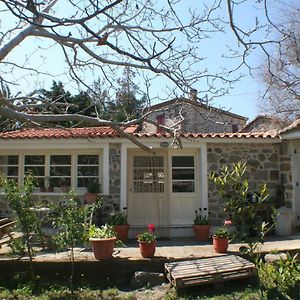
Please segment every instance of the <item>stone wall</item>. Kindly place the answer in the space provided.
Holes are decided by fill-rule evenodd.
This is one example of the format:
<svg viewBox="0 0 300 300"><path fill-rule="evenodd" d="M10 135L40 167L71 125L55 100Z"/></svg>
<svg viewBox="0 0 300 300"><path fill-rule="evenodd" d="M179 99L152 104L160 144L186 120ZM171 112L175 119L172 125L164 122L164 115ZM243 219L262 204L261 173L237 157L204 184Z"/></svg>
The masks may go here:
<svg viewBox="0 0 300 300"><path fill-rule="evenodd" d="M164 126L172 127L183 132L201 133L222 132L232 132L243 128L246 124L245 120L237 118L232 115L220 112L219 110L206 108L201 106L186 104L175 103L175 104L169 106L162 110L156 111L152 113L147 117L155 121L158 115L164 115L165 119ZM143 123L143 131L150 133L156 133L156 126L148 123ZM181 123L180 113L184 119Z"/></svg>
<svg viewBox="0 0 300 300"><path fill-rule="evenodd" d="M280 206L284 205L290 208L292 207L293 194L294 192L293 186L292 167L292 152L291 143L287 142L288 141L283 141L280 146L280 181L282 186L281 195L282 193L282 198L280 202Z"/></svg>
<svg viewBox="0 0 300 300"><path fill-rule="evenodd" d="M275 203L278 201L277 197L280 187L280 180L281 174L280 172L282 165L280 161L280 144L239 144L208 144L207 150L208 168L208 176L211 172L220 170L222 165L235 163L239 161L246 162L247 164L247 170L245 174L249 181L249 192L257 192L262 184L266 183L270 194L268 201ZM225 217L226 217L223 211L223 200L218 193L214 185L209 180L208 191L208 197L210 216L211 221L215 224L221 224Z"/></svg>
<svg viewBox="0 0 300 300"><path fill-rule="evenodd" d="M113 143L109 144L109 194L114 195L114 199L119 199L115 204L117 209L119 209L120 202L120 191L121 161L121 144L111 144Z"/></svg>

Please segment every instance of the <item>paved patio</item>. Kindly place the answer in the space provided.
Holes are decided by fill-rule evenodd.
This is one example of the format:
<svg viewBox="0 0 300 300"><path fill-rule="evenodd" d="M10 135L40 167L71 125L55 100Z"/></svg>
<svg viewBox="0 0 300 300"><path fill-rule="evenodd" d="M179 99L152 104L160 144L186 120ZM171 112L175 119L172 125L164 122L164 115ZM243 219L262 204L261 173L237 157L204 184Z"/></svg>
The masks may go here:
<svg viewBox="0 0 300 300"><path fill-rule="evenodd" d="M176 238L169 240L158 240L155 256L156 260L160 258L166 261L173 260L184 260L222 255L214 252L212 242L202 243L196 241L191 238ZM287 251L296 252L300 252L300 232L286 237L272 236L259 249L260 252L269 252L276 251L283 252ZM129 240L124 247L116 247L113 256L117 258L129 260L150 260L148 259L143 259L140 254L137 241L133 240ZM36 252L34 260L37 262L48 262L53 261L58 262L69 261L68 251L56 253L43 251L39 252ZM76 261L96 261L91 250L92 249L75 248L75 257ZM229 243L228 253L238 253L240 247L244 244L238 243ZM10 248L4 245L0 250L0 261L10 259L8 255L1 255L9 253Z"/></svg>

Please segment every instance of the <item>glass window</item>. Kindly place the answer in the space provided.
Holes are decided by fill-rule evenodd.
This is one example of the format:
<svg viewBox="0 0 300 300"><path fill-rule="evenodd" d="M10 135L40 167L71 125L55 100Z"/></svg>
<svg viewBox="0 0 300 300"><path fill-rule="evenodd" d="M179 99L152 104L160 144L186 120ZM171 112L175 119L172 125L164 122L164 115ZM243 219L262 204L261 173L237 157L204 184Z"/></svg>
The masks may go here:
<svg viewBox="0 0 300 300"><path fill-rule="evenodd" d="M160 193L164 192L164 162L163 157L158 156L154 157L148 156L135 156L133 163L133 188L134 192L139 193Z"/></svg>
<svg viewBox="0 0 300 300"><path fill-rule="evenodd" d="M194 160L194 156L173 156L172 159L172 191L175 193L184 193L195 192L195 173Z"/></svg>
<svg viewBox="0 0 300 300"><path fill-rule="evenodd" d="M71 155L51 155L50 158L50 175L49 173L50 185L52 187L71 186Z"/></svg>
<svg viewBox="0 0 300 300"><path fill-rule="evenodd" d="M99 155L78 155L77 160L77 187L86 187L88 186L90 182L99 182Z"/></svg>
<svg viewBox="0 0 300 300"><path fill-rule="evenodd" d="M46 185L45 184L45 156L43 155L25 155L24 173L25 175L30 173L35 177L37 181L37 185L41 187Z"/></svg>
<svg viewBox="0 0 300 300"><path fill-rule="evenodd" d="M13 179L17 181L18 181L18 164L19 160L17 155L9 155L7 156L0 156L0 173L4 175L9 179Z"/></svg>

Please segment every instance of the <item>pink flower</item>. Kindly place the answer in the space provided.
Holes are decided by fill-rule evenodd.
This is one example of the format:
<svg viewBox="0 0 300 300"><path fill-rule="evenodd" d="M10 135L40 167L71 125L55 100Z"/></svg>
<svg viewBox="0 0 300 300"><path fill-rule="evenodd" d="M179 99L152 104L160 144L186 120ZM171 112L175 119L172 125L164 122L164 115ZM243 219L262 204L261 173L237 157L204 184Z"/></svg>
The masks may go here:
<svg viewBox="0 0 300 300"><path fill-rule="evenodd" d="M152 233L156 232L155 231L155 225L151 223L151 224L148 225L148 230Z"/></svg>
<svg viewBox="0 0 300 300"><path fill-rule="evenodd" d="M232 220L228 219L227 219L224 220L224 225L226 226L234 224L232 222Z"/></svg>

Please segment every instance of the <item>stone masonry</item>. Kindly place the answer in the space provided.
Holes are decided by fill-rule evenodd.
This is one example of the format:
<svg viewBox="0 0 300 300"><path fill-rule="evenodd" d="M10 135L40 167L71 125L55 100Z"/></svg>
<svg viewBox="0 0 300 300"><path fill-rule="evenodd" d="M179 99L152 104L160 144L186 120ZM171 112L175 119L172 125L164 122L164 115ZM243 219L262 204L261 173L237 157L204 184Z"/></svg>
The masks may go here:
<svg viewBox="0 0 300 300"><path fill-rule="evenodd" d="M249 192L255 192L259 191L260 186L266 183L270 194L268 201L276 205L282 199L278 199L280 188L281 190L281 177L286 178L286 186L290 189L290 176L289 172L290 164L288 157L281 154L280 145L276 144L241 144L236 143L232 144L208 144L207 150L208 168L208 175L214 171L218 171L222 165L235 163L239 161L246 162L247 166L246 176L249 181ZM213 183L209 181L208 184L208 197L210 216L212 223L221 225L225 217L223 210L223 200L218 193ZM286 167L279 159L284 157L286 160ZM290 200L289 189L286 189L285 194ZM286 168L286 172L282 170Z"/></svg>
<svg viewBox="0 0 300 300"><path fill-rule="evenodd" d="M293 188L292 165L291 154L292 148L290 143L285 141L281 143L280 148L280 181L282 188L281 192L282 194L282 200L280 203L281 206L284 205L287 207L292 208L293 191L294 193Z"/></svg>
<svg viewBox="0 0 300 300"><path fill-rule="evenodd" d="M200 132L204 133L219 132L230 132L237 131L246 125L246 119L240 118L239 117L220 110L211 108L202 104L194 103L190 103L192 102L187 100L184 102L176 102L154 111L147 117L155 122L157 117L158 116L163 115L165 119L164 125L168 127L174 128L183 132L199 133ZM143 123L143 131L149 133L156 133L157 129L155 125L148 123Z"/></svg>

